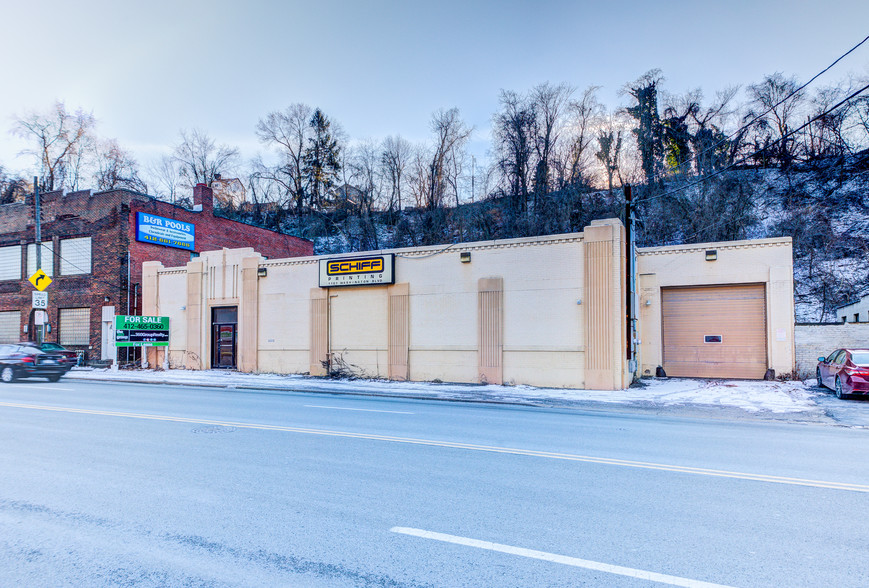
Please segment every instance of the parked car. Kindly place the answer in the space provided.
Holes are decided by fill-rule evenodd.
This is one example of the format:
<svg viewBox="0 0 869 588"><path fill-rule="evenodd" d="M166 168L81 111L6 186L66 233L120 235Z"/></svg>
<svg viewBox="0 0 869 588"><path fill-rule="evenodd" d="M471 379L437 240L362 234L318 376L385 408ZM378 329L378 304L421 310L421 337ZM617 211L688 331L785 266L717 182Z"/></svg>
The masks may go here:
<svg viewBox="0 0 869 588"><path fill-rule="evenodd" d="M53 382L57 381L72 367L60 353L45 352L33 346L17 344L0 345L0 380L7 383L15 381L16 379L37 376L44 377Z"/></svg>
<svg viewBox="0 0 869 588"><path fill-rule="evenodd" d="M67 349L57 343L49 342L37 343L28 341L24 341L19 344L37 348L45 352L53 354L59 354L63 356L66 363L71 367L78 365L79 360L79 356L78 352Z"/></svg>
<svg viewBox="0 0 869 588"><path fill-rule="evenodd" d="M854 394L869 394L869 349L837 349L827 357L819 357L816 374L818 385L822 387L827 387L834 390L838 398L842 399Z"/></svg>

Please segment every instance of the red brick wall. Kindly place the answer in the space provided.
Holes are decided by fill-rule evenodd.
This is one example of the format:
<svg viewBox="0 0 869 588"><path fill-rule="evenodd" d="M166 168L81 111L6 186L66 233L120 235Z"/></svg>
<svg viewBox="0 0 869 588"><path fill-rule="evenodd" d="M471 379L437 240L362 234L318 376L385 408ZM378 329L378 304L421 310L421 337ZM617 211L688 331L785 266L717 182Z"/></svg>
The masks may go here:
<svg viewBox="0 0 869 588"><path fill-rule="evenodd" d="M49 299L48 313L52 331L47 340L58 341L59 313L60 308L91 307L91 345L74 347L81 350L90 347L90 358L99 358L101 341L101 306L114 305L118 314L127 314L129 296L130 314L136 314L141 304L141 274L143 261L160 261L166 267L184 266L190 259L190 251L159 246L135 241L135 213L140 211L193 223L196 227L196 251L249 247L269 258L313 255L313 244L309 241L214 216L208 205L199 213L126 190L92 194L88 191L70 193L50 192L41 197L43 240L55 240L55 254L62 254L57 244L60 239L91 236L92 240L92 273L78 276L59 276L59 258L54 258L54 282L48 287ZM32 197L28 202L0 206L0 246L34 243L35 237ZM20 310L22 330L29 320L33 287L27 282L28 274L19 281L0 281L0 310Z"/></svg>
<svg viewBox="0 0 869 588"><path fill-rule="evenodd" d="M199 252L227 248L231 249L250 247L255 251L270 259L296 257L313 255L313 243L307 240L287 235L228 219L213 216L210 207L205 206L202 212L190 211L161 201L151 200L146 202L136 201L131 202L129 219L130 235L130 250L134 265L135 281L140 281L142 263L146 261L160 261L166 267L184 266L190 259L190 251L135 241L136 212L144 212L195 224L195 250Z"/></svg>

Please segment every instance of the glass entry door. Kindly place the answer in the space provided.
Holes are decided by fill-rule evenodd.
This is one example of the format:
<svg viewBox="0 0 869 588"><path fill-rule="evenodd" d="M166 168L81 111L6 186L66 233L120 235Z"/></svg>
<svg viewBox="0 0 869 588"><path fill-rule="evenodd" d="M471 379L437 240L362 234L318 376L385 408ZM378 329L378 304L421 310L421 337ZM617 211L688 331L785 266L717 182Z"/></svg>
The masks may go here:
<svg viewBox="0 0 869 588"><path fill-rule="evenodd" d="M237 307L214 307L212 311L212 368L232 369L236 368L237 338Z"/></svg>

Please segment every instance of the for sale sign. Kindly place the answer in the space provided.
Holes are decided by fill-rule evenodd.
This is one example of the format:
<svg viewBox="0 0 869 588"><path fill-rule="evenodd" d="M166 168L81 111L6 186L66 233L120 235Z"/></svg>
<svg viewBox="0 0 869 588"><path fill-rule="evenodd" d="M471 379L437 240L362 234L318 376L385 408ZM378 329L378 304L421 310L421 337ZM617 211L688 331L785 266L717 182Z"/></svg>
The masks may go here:
<svg viewBox="0 0 869 588"><path fill-rule="evenodd" d="M115 319L115 338L116 346L121 347L144 346L169 346L169 317L155 316L145 316L117 315Z"/></svg>

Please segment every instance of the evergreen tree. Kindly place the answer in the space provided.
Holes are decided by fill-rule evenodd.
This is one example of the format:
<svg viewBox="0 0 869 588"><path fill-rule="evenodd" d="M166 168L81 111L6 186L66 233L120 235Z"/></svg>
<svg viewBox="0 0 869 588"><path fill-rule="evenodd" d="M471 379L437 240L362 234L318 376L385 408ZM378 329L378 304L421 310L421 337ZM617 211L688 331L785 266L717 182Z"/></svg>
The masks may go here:
<svg viewBox="0 0 869 588"><path fill-rule="evenodd" d="M326 192L333 187L341 169L340 158L340 148L330 129L331 122L318 107L311 117L310 124L312 136L308 139L309 145L304 153L303 162L303 171L308 183L311 208L318 208L322 206Z"/></svg>
<svg viewBox="0 0 869 588"><path fill-rule="evenodd" d="M661 176L662 158L664 152L662 126L658 112L657 87L662 78L659 70L651 70L627 87L627 92L637 101L637 105L626 109L628 114L637 121L637 126L633 131L636 137L641 159L641 165L647 186L651 187L662 180Z"/></svg>

